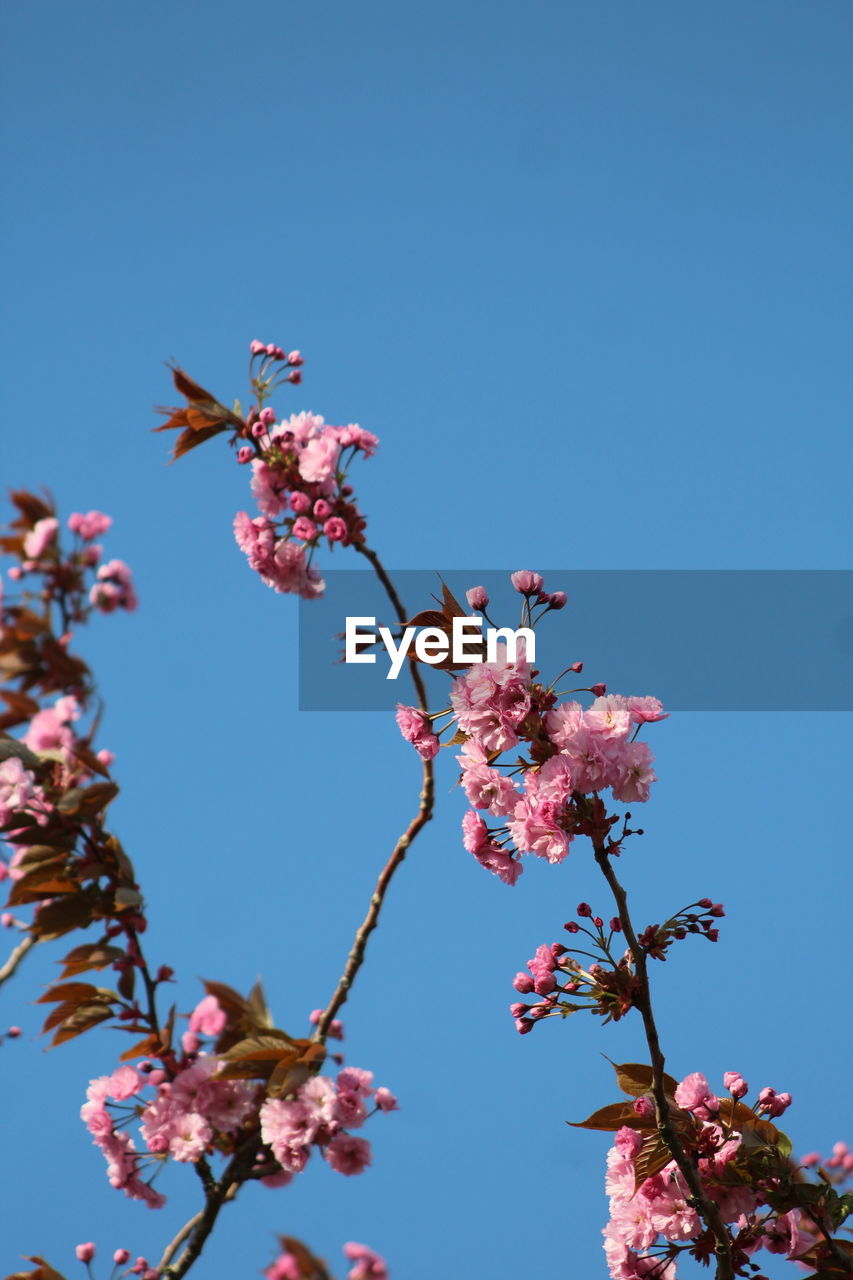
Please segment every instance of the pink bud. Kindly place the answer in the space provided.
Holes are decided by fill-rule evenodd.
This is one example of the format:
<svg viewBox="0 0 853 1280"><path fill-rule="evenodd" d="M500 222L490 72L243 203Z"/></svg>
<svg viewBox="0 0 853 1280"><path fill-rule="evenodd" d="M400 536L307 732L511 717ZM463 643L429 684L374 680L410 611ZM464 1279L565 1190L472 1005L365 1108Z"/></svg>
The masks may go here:
<svg viewBox="0 0 853 1280"><path fill-rule="evenodd" d="M237 453L237 460L240 465L245 465L252 461L255 455L253 449L249 446L242 446Z"/></svg>
<svg viewBox="0 0 853 1280"><path fill-rule="evenodd" d="M11 927L15 924L15 919L12 913L6 912L0 914L0 925L7 928Z"/></svg>
<svg viewBox="0 0 853 1280"><path fill-rule="evenodd" d="M466 598L470 607L475 610L481 610L487 608L489 601L489 596L483 586L476 586L466 591Z"/></svg>
<svg viewBox="0 0 853 1280"><path fill-rule="evenodd" d="M510 1005L510 1012L513 1019L518 1019L524 1016L527 1011L527 1006L519 1001Z"/></svg>
<svg viewBox="0 0 853 1280"><path fill-rule="evenodd" d="M523 1035L528 1033L533 1029L534 1023L526 1018L520 1018L515 1020L515 1025L518 1032Z"/></svg>
<svg viewBox="0 0 853 1280"><path fill-rule="evenodd" d="M6 1035L10 1038L14 1039L20 1037L22 1033L21 1029L18 1025L13 1025L8 1028Z"/></svg>
<svg viewBox="0 0 853 1280"><path fill-rule="evenodd" d="M579 932L580 927L576 921L570 921L564 924L564 929L572 934Z"/></svg>
<svg viewBox="0 0 853 1280"><path fill-rule="evenodd" d="M265 345L257 340L253 340L250 344L250 350L253 355L257 355L261 353L265 350Z"/></svg>
<svg viewBox="0 0 853 1280"><path fill-rule="evenodd" d="M122 1265L128 1261L130 1257L130 1252L126 1249L120 1248L115 1251L113 1257L113 1262L117 1265Z"/></svg>
<svg viewBox="0 0 853 1280"><path fill-rule="evenodd" d="M708 898L704 898L700 900L697 905L706 910L710 909L713 905L712 899Z"/></svg>
<svg viewBox="0 0 853 1280"><path fill-rule="evenodd" d="M743 1097L748 1091L748 1083L736 1072L728 1071L723 1074L723 1080L725 1088L731 1093L734 1098L739 1099Z"/></svg>
<svg viewBox="0 0 853 1280"><path fill-rule="evenodd" d="M527 994L533 991L534 987L534 983L532 977L528 974L519 971L513 980L512 985L520 994Z"/></svg>
<svg viewBox="0 0 853 1280"><path fill-rule="evenodd" d="M650 1118L655 1115L655 1109L651 1099L645 1096L641 1096L636 1099L632 1105L635 1113L640 1117L645 1119Z"/></svg>
<svg viewBox="0 0 853 1280"><path fill-rule="evenodd" d="M619 917L613 917L610 921L610 927L611 931L616 932L621 932L622 928L622 925Z"/></svg>
<svg viewBox="0 0 853 1280"><path fill-rule="evenodd" d="M312 513L315 519L322 521L326 519L331 513L332 509L330 505L326 500L321 498L314 505Z"/></svg>
<svg viewBox="0 0 853 1280"><path fill-rule="evenodd" d="M301 383L302 379L302 375L300 370L296 369L291 371L287 376L287 381L295 385Z"/></svg>
<svg viewBox="0 0 853 1280"><path fill-rule="evenodd" d="M800 1164L805 1167L810 1168L814 1167L820 1164L821 1160L821 1155L817 1152L812 1152L801 1157Z"/></svg>
<svg viewBox="0 0 853 1280"><path fill-rule="evenodd" d="M579 662L572 663L568 670L576 674L582 672L583 668L583 662Z"/></svg>
<svg viewBox="0 0 853 1280"><path fill-rule="evenodd" d="M299 350L293 350L287 356L287 362L292 366L296 367L300 366L305 362Z"/></svg>
<svg viewBox="0 0 853 1280"><path fill-rule="evenodd" d="M577 914L583 918L587 918L592 916L592 910L589 904L585 902L580 902L577 907Z"/></svg>
<svg viewBox="0 0 853 1280"><path fill-rule="evenodd" d="M567 596L565 592L557 591L550 594L550 606L552 609L559 610L565 607L567 603Z"/></svg>
<svg viewBox="0 0 853 1280"><path fill-rule="evenodd" d="M307 512L311 506L311 501L305 493L297 490L292 492L289 499L291 509L298 515Z"/></svg>
<svg viewBox="0 0 853 1280"><path fill-rule="evenodd" d="M259 415L259 420L265 427L270 427L275 423L276 417L275 412L271 407L267 407L262 409Z"/></svg>
<svg viewBox="0 0 853 1280"><path fill-rule="evenodd" d="M607 685L604 683L599 683L592 686L590 691L597 697L605 696Z"/></svg>
<svg viewBox="0 0 853 1280"><path fill-rule="evenodd" d="M93 1242L88 1242L77 1245L75 1250L77 1258L82 1262L87 1263L91 1261L95 1255L95 1246Z"/></svg>

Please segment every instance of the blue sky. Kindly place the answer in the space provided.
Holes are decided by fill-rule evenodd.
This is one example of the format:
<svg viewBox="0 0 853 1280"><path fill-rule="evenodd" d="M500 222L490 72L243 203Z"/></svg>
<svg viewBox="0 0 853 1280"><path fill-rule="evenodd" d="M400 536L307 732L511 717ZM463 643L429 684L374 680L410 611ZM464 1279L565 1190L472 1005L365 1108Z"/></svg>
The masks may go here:
<svg viewBox="0 0 853 1280"><path fill-rule="evenodd" d="M64 511L102 507L116 519L108 548L134 565L142 603L138 615L98 621L85 643L109 704L103 732L124 788L112 816L148 890L152 953L180 972L182 1009L195 1003L199 974L247 988L261 972L280 1023L295 1031L331 991L380 864L412 809L418 769L385 715L297 714L295 602L273 596L248 570L230 535L233 512L248 505L244 476L214 444L169 470L150 408L173 398L164 362L173 357L224 399L244 395L247 341L258 336L305 352L305 384L277 402L375 430L383 446L356 474L372 542L393 568L848 568L849 381L846 375L851 239L849 4L770 2L485 5L147 3L30 4L0 6L2 61L4 485L50 486ZM375 1166L359 1181L313 1167L288 1191L249 1190L227 1213L199 1273L207 1280L258 1273L279 1230L299 1235L336 1265L343 1240L365 1240L388 1256L396 1280L603 1274L603 1139L563 1125L611 1098L609 1057L643 1056L637 1026L547 1025L521 1040L508 1019L512 975L583 899L603 899L586 858L530 867L514 892L485 875L459 845L460 800L445 764L438 815L395 886L347 1015L347 1055L397 1092L404 1110L375 1127ZM843 1133L838 985L849 958L842 934L849 851L841 797L850 769L849 716L774 713L682 714L656 728L660 781L645 817L646 840L624 869L642 919L707 893L729 909L718 947L688 946L657 972L662 1033L673 1071L737 1069L795 1095L788 1128L798 1149L826 1148ZM28 1038L2 1050L7 1106L2 1265L35 1251L75 1275L72 1246L85 1238L154 1255L196 1206L194 1177L176 1169L167 1210L153 1215L113 1193L76 1114L88 1078L110 1070L119 1046L107 1032L44 1055L31 1002L55 967L43 953L5 997ZM601 627L632 633L617 599Z"/></svg>

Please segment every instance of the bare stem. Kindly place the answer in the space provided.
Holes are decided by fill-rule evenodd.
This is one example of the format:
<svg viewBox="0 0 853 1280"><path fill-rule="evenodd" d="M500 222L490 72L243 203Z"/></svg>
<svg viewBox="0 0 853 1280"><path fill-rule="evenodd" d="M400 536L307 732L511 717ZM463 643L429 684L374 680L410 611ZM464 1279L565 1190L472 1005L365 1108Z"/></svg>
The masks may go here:
<svg viewBox="0 0 853 1280"><path fill-rule="evenodd" d="M628 910L627 894L616 875L606 849L602 846L595 846L595 858L614 896L625 937L631 952L640 989L635 999L635 1004L642 1016L653 1074L653 1089L658 1131L676 1163L690 1190L693 1205L713 1234L717 1259L716 1280L734 1280L730 1237L716 1204L707 1197L700 1181L697 1169L687 1155L672 1121L664 1083L665 1062L653 1013L645 952L638 942Z"/></svg>
<svg viewBox="0 0 853 1280"><path fill-rule="evenodd" d="M315 1034L316 1040L325 1041L334 1018L347 999L353 983L364 961L368 938L377 925L386 894L397 870L402 863L413 840L432 817L434 805L434 773L432 761L422 760L422 785L417 813L397 842L388 861L380 874L365 917L356 934L343 971L331 1000L320 1017ZM355 548L369 560L385 590L400 623L405 624L408 616L394 585L376 553L364 544L357 544ZM415 661L410 658L410 669L420 710L425 715L429 714L426 692L421 674Z"/></svg>
<svg viewBox="0 0 853 1280"><path fill-rule="evenodd" d="M0 985L13 976L26 956L40 940L31 933L27 933L11 952L7 959L0 969Z"/></svg>

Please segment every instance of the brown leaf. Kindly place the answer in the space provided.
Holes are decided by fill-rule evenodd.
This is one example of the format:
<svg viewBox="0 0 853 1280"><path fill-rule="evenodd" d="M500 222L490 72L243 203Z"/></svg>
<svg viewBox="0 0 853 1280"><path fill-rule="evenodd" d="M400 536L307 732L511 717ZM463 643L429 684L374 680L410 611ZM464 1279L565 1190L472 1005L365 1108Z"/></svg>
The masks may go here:
<svg viewBox="0 0 853 1280"><path fill-rule="evenodd" d="M302 1048L307 1042L292 1041L285 1033L271 1029L264 1033L247 1037L233 1046L222 1055L223 1064L217 1074L219 1079L269 1079L278 1063L284 1061L295 1063L299 1058Z"/></svg>
<svg viewBox="0 0 853 1280"><path fill-rule="evenodd" d="M76 928L84 928L90 924L93 918L93 908L96 895L90 888L77 893L68 894L49 902L38 910L31 926L31 932L41 939L56 938Z"/></svg>
<svg viewBox="0 0 853 1280"><path fill-rule="evenodd" d="M91 969L101 970L108 967L117 959L125 953L120 948L101 943L79 945L68 953L60 963L64 965L63 977L71 977Z"/></svg>
<svg viewBox="0 0 853 1280"><path fill-rule="evenodd" d="M326 1057L325 1047L316 1042L308 1041L305 1050L300 1053L296 1061L290 1062L283 1060L277 1064L268 1081L267 1092L272 1097L278 1097L292 1093L302 1085L307 1079L316 1074Z"/></svg>
<svg viewBox="0 0 853 1280"><path fill-rule="evenodd" d="M300 1280L332 1280L324 1262L316 1257L302 1242L295 1238L288 1236L280 1236L281 1251L291 1254L299 1269Z"/></svg>
<svg viewBox="0 0 853 1280"><path fill-rule="evenodd" d="M626 1094L637 1097L652 1093L653 1087L653 1070L650 1065L631 1063L621 1064L610 1063L614 1068L619 1086ZM677 1087L677 1081L665 1072L663 1078L664 1090L667 1097L673 1098Z"/></svg>
<svg viewBox="0 0 853 1280"><path fill-rule="evenodd" d="M603 1107L595 1112L583 1122L566 1122L572 1126L597 1131L614 1132L624 1126L639 1129L648 1128L653 1121L641 1118L634 1110L632 1103L623 1101Z"/></svg>
<svg viewBox="0 0 853 1280"><path fill-rule="evenodd" d="M55 1047L89 1030L112 1016L112 1008L96 1005L79 1007L63 1024L56 1032L51 1042L51 1047Z"/></svg>
<svg viewBox="0 0 853 1280"><path fill-rule="evenodd" d="M65 1277L39 1256L26 1256L26 1260L37 1264L37 1269L28 1271L21 1271L8 1275L4 1280L65 1280Z"/></svg>
<svg viewBox="0 0 853 1280"><path fill-rule="evenodd" d="M645 1140L642 1147L635 1157L635 1193L642 1183L662 1170L673 1158L669 1149L656 1132L648 1135Z"/></svg>

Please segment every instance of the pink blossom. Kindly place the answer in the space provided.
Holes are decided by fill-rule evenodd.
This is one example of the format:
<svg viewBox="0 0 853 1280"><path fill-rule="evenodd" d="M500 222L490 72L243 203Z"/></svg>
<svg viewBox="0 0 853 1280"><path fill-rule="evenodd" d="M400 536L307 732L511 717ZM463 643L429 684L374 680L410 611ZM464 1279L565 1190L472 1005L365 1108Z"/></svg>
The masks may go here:
<svg viewBox="0 0 853 1280"><path fill-rule="evenodd" d="M627 736L631 728L631 717L627 700L619 695L608 695L603 697L596 698L592 705L584 712L584 722L587 728L607 739L621 739Z"/></svg>
<svg viewBox="0 0 853 1280"><path fill-rule="evenodd" d="M37 521L32 530L24 537L24 553L30 559L36 561L40 559L49 545L54 539L59 527L57 518L47 517Z"/></svg>
<svg viewBox="0 0 853 1280"><path fill-rule="evenodd" d="M582 728L584 721L584 712L581 704L575 701L560 703L545 715L545 726L551 740L558 747L565 748L575 737Z"/></svg>
<svg viewBox="0 0 853 1280"><path fill-rule="evenodd" d="M377 1108L383 1112L387 1112L400 1109L396 1098L388 1089L383 1086L376 1090L374 1101Z"/></svg>
<svg viewBox="0 0 853 1280"><path fill-rule="evenodd" d="M316 537L318 531L317 526L313 521L306 516L299 516L294 522L292 530L294 536L305 542L309 542Z"/></svg>
<svg viewBox="0 0 853 1280"><path fill-rule="evenodd" d="M388 1280L389 1274L386 1263L382 1257L374 1251L366 1246L353 1242L348 1242L343 1247L343 1251L346 1257L355 1264L347 1274L347 1280Z"/></svg>
<svg viewBox="0 0 853 1280"><path fill-rule="evenodd" d="M511 574L511 581L514 588L522 594L527 595L533 594L542 590L543 580L541 575L532 571L517 571Z"/></svg>
<svg viewBox="0 0 853 1280"><path fill-rule="evenodd" d="M708 1108L709 1101L713 1110L713 1103L717 1101L711 1090L706 1077L700 1072L689 1073L680 1083L675 1090L675 1100L678 1105L686 1110L694 1112L703 1108Z"/></svg>
<svg viewBox="0 0 853 1280"><path fill-rule="evenodd" d="M39 800L41 793L35 782L35 776L24 767L22 761L16 756L12 756L0 763L0 826L8 822L14 812L27 810L34 802Z"/></svg>
<svg viewBox="0 0 853 1280"><path fill-rule="evenodd" d="M371 1163L371 1150L369 1141L344 1133L340 1133L334 1137L324 1150L325 1159L334 1170L347 1176L359 1174Z"/></svg>
<svg viewBox="0 0 853 1280"><path fill-rule="evenodd" d="M520 861L514 858L503 849L492 843L487 843L472 852L482 866L497 876L502 882L511 886L515 884L523 871L523 867Z"/></svg>
<svg viewBox="0 0 853 1280"><path fill-rule="evenodd" d="M670 716L663 709L663 705L658 698L650 696L633 696L626 699L632 721L636 724L659 721Z"/></svg>
<svg viewBox="0 0 853 1280"><path fill-rule="evenodd" d="M123 561L114 559L101 566L97 573L97 579L89 594L90 603L102 612L111 613L117 609L122 608L130 612L136 609L138 602L132 580L131 571Z"/></svg>
<svg viewBox="0 0 853 1280"><path fill-rule="evenodd" d="M746 1081L741 1077L739 1073L732 1071L725 1071L723 1077L724 1087L731 1093L734 1098L739 1099L743 1097L748 1091L749 1087Z"/></svg>
<svg viewBox="0 0 853 1280"><path fill-rule="evenodd" d="M535 796L521 798L516 806L514 816L507 825L517 848L523 852L533 853L553 863L562 861L568 853L570 837L558 824L559 813L558 808L552 801L540 801Z"/></svg>
<svg viewBox="0 0 853 1280"><path fill-rule="evenodd" d="M469 756L463 754L457 757L462 767L462 786L469 801L476 808L488 809L492 815L503 816L513 813L520 796L518 790L514 783L497 770L483 763L472 762Z"/></svg>
<svg viewBox="0 0 853 1280"><path fill-rule="evenodd" d="M305 481L310 483L324 481L333 475L341 450L340 443L330 434L317 435L307 442L300 455L298 464L300 474Z"/></svg>
<svg viewBox="0 0 853 1280"><path fill-rule="evenodd" d="M69 516L67 524L70 531L77 534L85 541L91 541L105 533L109 530L112 524L112 520L109 516L91 509L87 514L73 513Z"/></svg>
<svg viewBox="0 0 853 1280"><path fill-rule="evenodd" d="M215 996L207 995L200 1001L191 1014L189 1020L189 1030L198 1034L209 1037L216 1037L223 1031L227 1020L226 1015Z"/></svg>
<svg viewBox="0 0 853 1280"><path fill-rule="evenodd" d="M342 541L346 537L347 531L347 526L345 521L341 518L337 516L331 516L323 523L323 533L330 542Z"/></svg>
<svg viewBox="0 0 853 1280"><path fill-rule="evenodd" d="M611 758L612 769L609 780L614 797L624 803L646 802L649 797L651 785L657 778L652 766L654 757L647 743L640 741L618 743L618 751Z"/></svg>
<svg viewBox="0 0 853 1280"><path fill-rule="evenodd" d="M484 587L477 586L466 590L466 599L471 609L476 610L483 610L488 607L489 597Z"/></svg>
<svg viewBox="0 0 853 1280"><path fill-rule="evenodd" d="M303 1273L295 1257L288 1252L280 1255L263 1273L267 1280L299 1280Z"/></svg>

